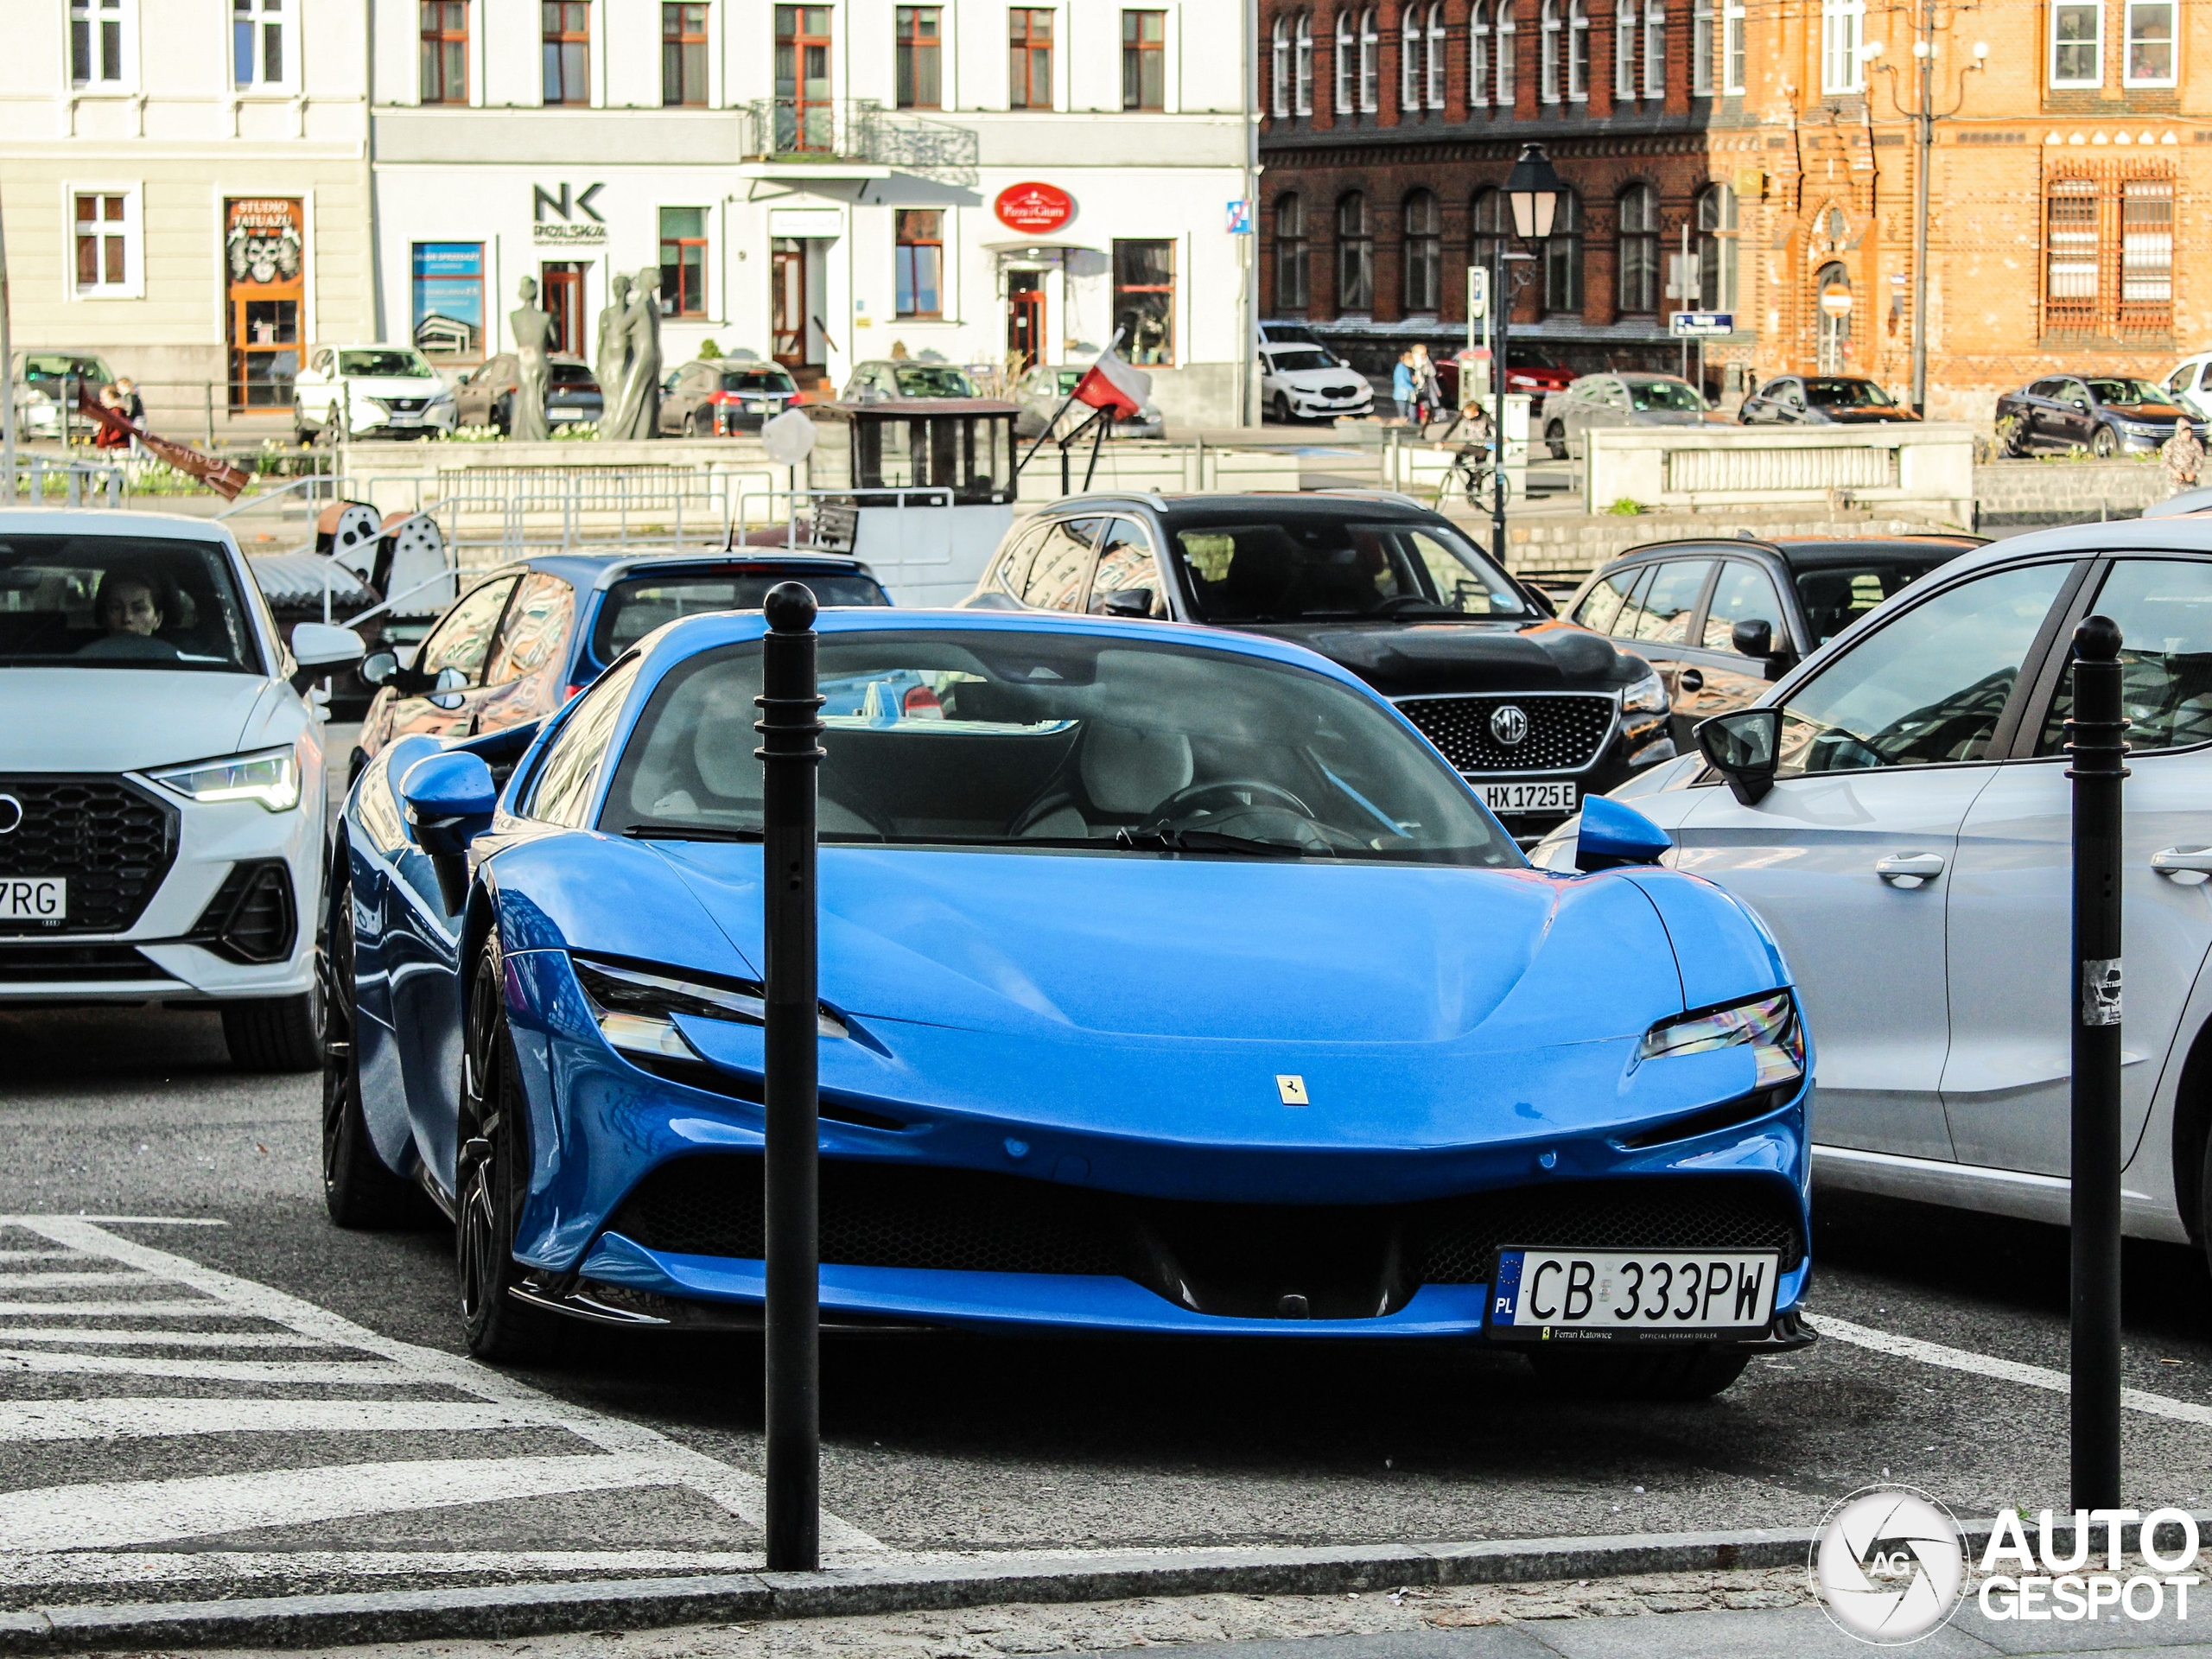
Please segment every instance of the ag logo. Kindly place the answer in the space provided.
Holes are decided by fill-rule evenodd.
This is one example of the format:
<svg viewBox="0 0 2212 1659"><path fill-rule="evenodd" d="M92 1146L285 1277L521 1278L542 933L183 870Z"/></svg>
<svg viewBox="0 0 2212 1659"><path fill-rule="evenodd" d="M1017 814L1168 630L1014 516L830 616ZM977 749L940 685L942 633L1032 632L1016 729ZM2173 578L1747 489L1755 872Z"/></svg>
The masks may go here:
<svg viewBox="0 0 2212 1659"><path fill-rule="evenodd" d="M17 798L8 794L0 794L0 835L10 834L19 828L25 816L22 804Z"/></svg>
<svg viewBox="0 0 2212 1659"><path fill-rule="evenodd" d="M1509 748L1516 747L1525 741L1529 733L1529 721L1524 710L1518 706L1508 703L1499 706L1491 715L1489 725L1492 737L1502 746Z"/></svg>
<svg viewBox="0 0 2212 1659"><path fill-rule="evenodd" d="M1947 1623L1960 1604L1965 1580L1967 1544L1957 1521L1934 1497L1910 1487L1868 1487L1847 1497L1830 1510L1816 1535L1809 1566L1816 1591L1833 1622L1855 1637L1874 1645L1902 1645L1918 1641Z"/></svg>

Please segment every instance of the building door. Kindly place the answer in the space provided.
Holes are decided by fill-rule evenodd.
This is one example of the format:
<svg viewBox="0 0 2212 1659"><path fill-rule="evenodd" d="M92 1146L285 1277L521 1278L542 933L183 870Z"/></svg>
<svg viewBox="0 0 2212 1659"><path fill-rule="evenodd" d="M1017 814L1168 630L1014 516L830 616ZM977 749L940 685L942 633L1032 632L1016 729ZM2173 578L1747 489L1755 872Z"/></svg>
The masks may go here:
<svg viewBox="0 0 2212 1659"><path fill-rule="evenodd" d="M1017 360L1021 372L1041 362L1044 337L1045 304L1042 272L1017 270L1008 273L1007 351L1009 357Z"/></svg>
<svg viewBox="0 0 2212 1659"><path fill-rule="evenodd" d="M794 369L806 363L808 265L805 239L794 238L776 238L772 245L772 353L777 361Z"/></svg>
<svg viewBox="0 0 2212 1659"><path fill-rule="evenodd" d="M834 107L831 94L830 6L779 4L775 9L775 149L779 153L797 150L830 151L836 148Z"/></svg>
<svg viewBox="0 0 2212 1659"><path fill-rule="evenodd" d="M1851 320L1853 297L1848 276L1841 264L1825 266L1815 281L1817 316L1818 372L1825 375L1844 373L1851 352Z"/></svg>
<svg viewBox="0 0 2212 1659"><path fill-rule="evenodd" d="M556 353L580 354L584 351L583 280L587 262L543 262L541 265L541 302L554 321L549 349Z"/></svg>
<svg viewBox="0 0 2212 1659"><path fill-rule="evenodd" d="M229 353L229 406L235 410L283 410L290 408L300 359L300 314L303 296L303 210L299 199L232 199L226 201L226 334Z"/></svg>

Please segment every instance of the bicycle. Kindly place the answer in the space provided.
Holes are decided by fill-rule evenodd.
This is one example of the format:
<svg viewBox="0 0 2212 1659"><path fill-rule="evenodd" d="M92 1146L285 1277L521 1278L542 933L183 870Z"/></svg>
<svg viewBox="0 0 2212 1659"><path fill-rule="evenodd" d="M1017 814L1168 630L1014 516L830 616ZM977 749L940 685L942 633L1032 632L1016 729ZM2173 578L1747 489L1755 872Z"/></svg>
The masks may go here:
<svg viewBox="0 0 2212 1659"><path fill-rule="evenodd" d="M1492 442L1486 435L1458 447L1451 464L1438 484L1433 505L1440 509L1447 497L1459 492L1471 509L1482 510L1490 505L1494 493L1497 468Z"/></svg>

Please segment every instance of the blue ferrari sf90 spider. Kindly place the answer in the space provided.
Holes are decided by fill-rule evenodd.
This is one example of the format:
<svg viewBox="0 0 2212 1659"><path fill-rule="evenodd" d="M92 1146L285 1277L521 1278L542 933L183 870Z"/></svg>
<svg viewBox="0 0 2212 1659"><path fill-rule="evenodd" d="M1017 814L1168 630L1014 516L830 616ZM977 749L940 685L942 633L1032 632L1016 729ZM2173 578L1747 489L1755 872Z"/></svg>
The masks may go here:
<svg viewBox="0 0 2212 1659"><path fill-rule="evenodd" d="M1101 618L855 610L822 613L820 1247L823 1317L834 1325L1276 1338L1458 1338L1509 1344L1564 1377L1618 1391L1684 1397L1725 1388L1752 1355L1805 1344L1808 1043L1781 957L1758 920L1716 886L1657 867L1666 836L1624 806L1590 801L1574 873L1536 870L1440 755L1386 701L1319 655L1262 638ZM342 816L331 885L325 1186L340 1225L396 1220L419 1185L457 1222L460 1301L471 1351L493 1359L543 1351L575 1318L630 1326L757 1325L764 1297L761 768L755 756L763 617L729 612L679 621L650 637L535 734L392 743L362 773Z"/></svg>

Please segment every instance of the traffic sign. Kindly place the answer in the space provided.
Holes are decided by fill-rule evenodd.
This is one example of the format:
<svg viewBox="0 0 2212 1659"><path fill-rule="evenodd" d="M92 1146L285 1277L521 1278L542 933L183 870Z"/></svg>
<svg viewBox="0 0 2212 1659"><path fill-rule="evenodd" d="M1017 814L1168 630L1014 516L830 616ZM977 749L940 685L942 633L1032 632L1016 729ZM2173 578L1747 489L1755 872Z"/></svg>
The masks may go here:
<svg viewBox="0 0 2212 1659"><path fill-rule="evenodd" d="M1671 315L1671 334L1677 338L1702 338L1725 336L1734 332L1733 314L1712 312L1677 311Z"/></svg>
<svg viewBox="0 0 2212 1659"><path fill-rule="evenodd" d="M1467 270L1468 284L1467 294L1467 316L1471 321L1487 317L1490 271L1485 266L1471 265Z"/></svg>
<svg viewBox="0 0 2212 1659"><path fill-rule="evenodd" d="M1230 234L1250 234L1253 229L1252 206L1250 199L1236 199L1226 203L1226 228Z"/></svg>
<svg viewBox="0 0 2212 1659"><path fill-rule="evenodd" d="M1853 293L1849 287L1842 284L1834 284L1821 289L1819 298L1820 308L1827 315L1839 318L1847 315L1853 308Z"/></svg>

